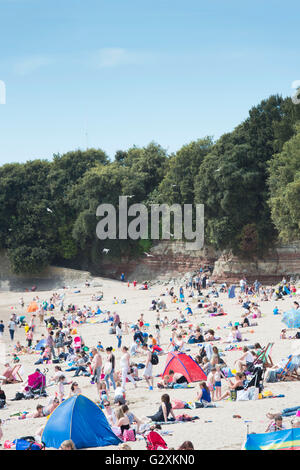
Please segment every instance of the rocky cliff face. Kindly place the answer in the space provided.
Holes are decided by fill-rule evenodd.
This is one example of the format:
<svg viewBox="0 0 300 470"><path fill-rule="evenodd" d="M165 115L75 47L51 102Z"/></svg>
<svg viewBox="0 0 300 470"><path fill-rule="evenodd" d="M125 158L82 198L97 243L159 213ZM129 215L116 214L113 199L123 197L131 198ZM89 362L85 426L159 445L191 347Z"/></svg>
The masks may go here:
<svg viewBox="0 0 300 470"><path fill-rule="evenodd" d="M184 242L176 241L172 242L162 241L151 249L151 256L144 255L138 259L122 259L114 260L108 256L103 256L103 263L97 269L97 275L118 279L123 271L126 275L126 279L132 280L136 279L139 283L146 280L177 278L182 274L197 272L200 266L213 266L212 278L218 282L238 282L244 275L250 281L257 279L264 283L274 283L282 279L282 276L300 278L300 241L287 245L277 246L262 259L247 261L242 260L234 256L229 252L217 252L211 248L205 246L202 250L186 251ZM92 275L87 271L55 267L51 266L35 277L16 275L12 273L7 256L3 251L0 255L0 291L31 289L32 285L37 285L39 290L45 290L56 289L65 285L74 286L82 285L86 279L91 279Z"/></svg>
<svg viewBox="0 0 300 470"><path fill-rule="evenodd" d="M117 262L112 261L108 258L103 260L103 264L100 269L100 273L105 276L119 278L122 272L126 273L126 278L131 280L135 279L140 282L153 279L157 277L172 277L189 272L193 272L199 270L200 265L208 265L213 266L219 254L209 247L202 250L185 250L185 243L180 241L173 242L161 241L151 249L150 256L144 255L138 259L134 260L126 259L122 259Z"/></svg>
<svg viewBox="0 0 300 470"><path fill-rule="evenodd" d="M163 278L171 278L185 273L198 271L200 266L208 265L214 268L212 278L219 282L236 282L245 276L250 281L258 279L262 282L269 283L273 283L281 280L283 276L289 277L292 276L296 278L300 276L300 242L295 242L289 245L284 245L278 246L268 253L264 259L257 259L250 261L242 260L228 252L217 252L211 248L206 247L202 250L196 251L186 251L184 242L169 242L161 242L151 249L151 257L145 256L136 260L121 260L117 263L106 260L101 268L101 273L106 276L118 278L122 272L126 273L127 279L136 279L140 281L153 279L159 276Z"/></svg>
<svg viewBox="0 0 300 470"><path fill-rule="evenodd" d="M259 280L266 283L273 283L281 280L283 276L298 278L300 275L300 242L295 242L288 245L284 245L278 246L268 253L264 259L258 259L251 261L244 261L234 256L230 253L223 252L221 256L216 261L214 266L213 277L217 280L226 280L229 282L235 282L245 276L250 281Z"/></svg>

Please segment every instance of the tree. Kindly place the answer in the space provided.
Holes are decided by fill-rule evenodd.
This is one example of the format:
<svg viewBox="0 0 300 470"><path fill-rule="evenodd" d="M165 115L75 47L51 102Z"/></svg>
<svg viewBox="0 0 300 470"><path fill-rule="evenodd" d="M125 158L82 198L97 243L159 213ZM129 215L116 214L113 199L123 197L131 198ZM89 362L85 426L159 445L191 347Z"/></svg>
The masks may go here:
<svg viewBox="0 0 300 470"><path fill-rule="evenodd" d="M269 177L268 182L270 193L269 203L271 210L272 219L278 231L280 239L285 242L292 241L299 238L300 232L300 123L295 126L295 135L289 141L285 143L280 153L274 155L269 164Z"/></svg>

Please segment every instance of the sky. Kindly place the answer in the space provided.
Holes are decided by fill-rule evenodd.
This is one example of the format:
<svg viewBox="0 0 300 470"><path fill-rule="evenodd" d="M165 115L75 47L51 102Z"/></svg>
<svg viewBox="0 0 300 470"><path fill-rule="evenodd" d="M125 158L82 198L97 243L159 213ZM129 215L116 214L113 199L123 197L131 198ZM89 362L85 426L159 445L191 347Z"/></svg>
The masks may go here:
<svg viewBox="0 0 300 470"><path fill-rule="evenodd" d="M170 154L191 141L209 135L216 139L236 126L247 117L249 109L272 94L293 96L292 82L300 80L299 0L184 0L0 0L0 163L21 162L38 158L51 159L53 154L91 147L103 149L113 160L116 150L125 150L134 145L145 146L152 141L159 143Z"/></svg>

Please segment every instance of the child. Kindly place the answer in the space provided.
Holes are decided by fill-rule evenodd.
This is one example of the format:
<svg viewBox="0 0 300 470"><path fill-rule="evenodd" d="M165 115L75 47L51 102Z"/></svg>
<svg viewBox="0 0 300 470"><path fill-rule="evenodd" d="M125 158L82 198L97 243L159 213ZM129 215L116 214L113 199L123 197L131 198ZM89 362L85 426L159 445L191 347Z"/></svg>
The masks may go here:
<svg viewBox="0 0 300 470"><path fill-rule="evenodd" d="M215 379L215 384L216 400L220 399L221 395L221 367L218 363L215 367L216 368Z"/></svg>
<svg viewBox="0 0 300 470"><path fill-rule="evenodd" d="M66 378L64 375L61 375L58 380L58 396L60 403L64 400L64 382Z"/></svg>
<svg viewBox="0 0 300 470"><path fill-rule="evenodd" d="M159 324L156 324L155 327L155 337L158 347L160 344L160 329Z"/></svg>
<svg viewBox="0 0 300 470"><path fill-rule="evenodd" d="M286 339L286 329L282 329L280 335L280 339Z"/></svg>
<svg viewBox="0 0 300 470"><path fill-rule="evenodd" d="M114 392L114 403L121 405L125 404L125 390L122 388L121 383L120 381L116 382L116 388Z"/></svg>
<svg viewBox="0 0 300 470"><path fill-rule="evenodd" d="M211 398L213 402L214 400L215 381L216 369L217 368L213 367L207 377L207 385L209 390L211 394Z"/></svg>

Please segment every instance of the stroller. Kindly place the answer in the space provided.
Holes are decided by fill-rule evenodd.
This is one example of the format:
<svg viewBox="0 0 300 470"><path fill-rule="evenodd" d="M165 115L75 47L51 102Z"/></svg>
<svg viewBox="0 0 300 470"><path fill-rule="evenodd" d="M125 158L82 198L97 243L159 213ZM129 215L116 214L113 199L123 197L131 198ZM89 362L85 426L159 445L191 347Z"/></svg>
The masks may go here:
<svg viewBox="0 0 300 470"><path fill-rule="evenodd" d="M147 450L153 450L164 449L168 449L166 442L163 439L160 435L160 434L153 430L148 433L147 437L145 437Z"/></svg>
<svg viewBox="0 0 300 470"><path fill-rule="evenodd" d="M47 396L46 389L46 377L45 375L41 373L39 369L36 369L35 373L32 374L28 376L28 385L24 388L25 393L28 398L32 398L44 396L45 397Z"/></svg>
<svg viewBox="0 0 300 470"><path fill-rule="evenodd" d="M255 366L249 377L248 382L245 388L245 390L246 390L252 387L258 388L258 392L260 393L263 391L264 385L263 387L264 375L264 369L262 366L258 365L256 366Z"/></svg>

